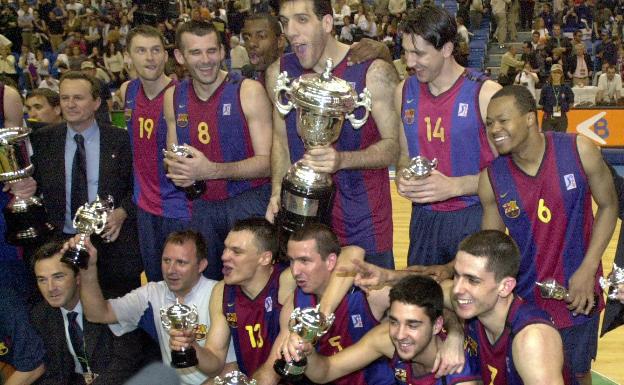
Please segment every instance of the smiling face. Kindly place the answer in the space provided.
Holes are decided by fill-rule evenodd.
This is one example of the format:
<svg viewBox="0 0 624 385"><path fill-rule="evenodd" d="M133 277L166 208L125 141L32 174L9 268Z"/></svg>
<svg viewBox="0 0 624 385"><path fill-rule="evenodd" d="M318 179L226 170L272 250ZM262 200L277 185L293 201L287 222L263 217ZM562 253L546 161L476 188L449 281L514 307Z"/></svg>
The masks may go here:
<svg viewBox="0 0 624 385"><path fill-rule="evenodd" d="M477 257L463 251L459 251L456 256L454 269L455 271L452 295L452 303L455 311L458 316L463 319L470 319L476 317L484 317L494 310L496 304L499 298L499 292L502 288L501 283L496 281L494 272L489 271L486 266L488 259L484 257Z"/></svg>
<svg viewBox="0 0 624 385"><path fill-rule="evenodd" d="M534 113L521 114L515 106L515 100L513 96L505 96L492 99L488 105L486 122L487 132L489 137L500 155L510 154L523 146L530 133L530 126L534 123L535 115Z"/></svg>
<svg viewBox="0 0 624 385"><path fill-rule="evenodd" d="M418 35L412 34L405 34L403 40L402 44L405 54L407 67L412 68L419 82L426 83L434 81L441 73L445 58L448 57L448 50L450 49L452 54L452 43L446 43L439 51L431 44Z"/></svg>
<svg viewBox="0 0 624 385"><path fill-rule="evenodd" d="M150 81L154 81L158 79L163 75L168 55L160 39L156 37L141 35L135 35L132 39L128 48L130 57L139 77L144 80Z"/></svg>
<svg viewBox="0 0 624 385"><path fill-rule="evenodd" d="M220 69L220 65L225 56L225 52L219 41L217 32L213 31L202 36L199 36L189 32L182 33L181 40L182 45L174 51L177 62L185 66L194 80L204 85L211 85L217 80Z"/></svg>
<svg viewBox="0 0 624 385"><path fill-rule="evenodd" d="M280 20L283 26L285 35L290 43L293 51L296 55L301 66L305 69L312 69L320 61L327 42L331 38L331 34L333 27L333 17L329 15L325 15L321 20L314 12L314 8L312 0L288 0L283 2L280 8Z"/></svg>
<svg viewBox="0 0 624 385"><path fill-rule="evenodd" d="M402 360L411 361L421 353L435 346L435 336L441 331L442 323L442 319L440 316L433 324L423 308L417 305L407 304L400 301L393 301L389 311L389 335L397 353Z"/></svg>
<svg viewBox="0 0 624 385"><path fill-rule="evenodd" d="M59 252L51 257L39 260L35 263L34 270L38 287L42 295L51 307L58 308L62 307L68 310L73 310L79 299L79 293L78 286L80 282L80 276L75 273L69 266L61 261L62 254Z"/></svg>

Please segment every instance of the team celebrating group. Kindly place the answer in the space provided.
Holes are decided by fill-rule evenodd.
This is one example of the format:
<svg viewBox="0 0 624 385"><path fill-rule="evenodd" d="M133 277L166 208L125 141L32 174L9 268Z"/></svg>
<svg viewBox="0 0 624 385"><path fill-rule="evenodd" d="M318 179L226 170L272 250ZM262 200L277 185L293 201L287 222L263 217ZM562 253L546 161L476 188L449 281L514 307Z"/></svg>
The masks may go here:
<svg viewBox="0 0 624 385"><path fill-rule="evenodd" d="M177 371L182 384L211 384L215 376L237 369L260 384L296 383L373 384L591 384L591 361L596 357L599 316L605 305L600 284L602 256L616 226L618 203L612 172L595 144L582 136L540 131L534 96L524 86L502 86L455 62L457 27L451 14L434 5L418 5L401 23L403 51L413 75L400 82L394 66L375 50L346 45L336 40L330 0L281 0L279 17L256 13L245 20L242 34L255 70L255 80L222 70L225 53L220 34L210 22L190 20L177 28L174 57L191 75L178 83L164 73L168 55L161 32L151 26L138 26L127 35L127 49L138 76L119 88L128 132L95 121L100 102L98 83L88 74L68 71L60 80L60 107L65 121L32 133L34 177L6 185L4 190L23 199L41 193L52 222L64 239L47 243L31 254L34 275L43 299L24 319L11 312L12 319L36 329L6 344L16 371L7 384L121 384L141 367L149 337L158 344L163 362L170 365L172 353L194 349L199 363ZM274 107L277 78L285 70L290 78L323 71L328 57L335 63L332 74L347 81L359 95L367 88L373 101L369 120L357 130L346 120L336 144L305 149L299 136L296 111L283 115ZM282 256L276 222L284 176L295 161L331 176L336 187L330 224L311 223L293 231ZM60 260L63 254L81 240L71 224L78 206L99 196L112 195L116 204L101 235L86 241L89 266L81 270ZM389 169L395 165L398 195L412 202L407 270L395 270ZM336 319L319 341L309 341L292 330L292 311L318 306L319 314ZM160 313L177 302L197 308L198 326L186 329L165 328ZM437 167L425 178L413 178L403 172L417 155L437 162ZM536 283L552 278L568 290L564 301L542 297ZM308 360L302 378L282 379L274 368L275 362L298 363ZM185 192L200 180L206 189L194 200ZM166 152L173 144L186 146L189 156ZM140 287L141 262L132 256L139 254L148 283ZM9 124L11 111L4 102L3 126ZM282 53L288 39L290 53Z"/></svg>

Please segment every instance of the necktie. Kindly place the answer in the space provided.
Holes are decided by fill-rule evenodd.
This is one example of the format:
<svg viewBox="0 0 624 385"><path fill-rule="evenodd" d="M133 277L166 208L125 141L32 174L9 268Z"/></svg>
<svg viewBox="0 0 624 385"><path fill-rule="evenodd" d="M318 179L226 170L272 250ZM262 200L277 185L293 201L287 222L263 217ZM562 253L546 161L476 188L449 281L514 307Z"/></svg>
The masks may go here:
<svg viewBox="0 0 624 385"><path fill-rule="evenodd" d="M67 312L68 326L68 330L72 346L84 373L88 372L88 368L85 349L84 342L84 337L83 332L80 326L77 321L78 313L74 312Z"/></svg>
<svg viewBox="0 0 624 385"><path fill-rule="evenodd" d="M73 137L77 145L76 151L74 155L72 167L71 194L71 217L73 218L78 208L88 202L87 172L86 171L86 155L84 143L84 138L81 134L77 134Z"/></svg>

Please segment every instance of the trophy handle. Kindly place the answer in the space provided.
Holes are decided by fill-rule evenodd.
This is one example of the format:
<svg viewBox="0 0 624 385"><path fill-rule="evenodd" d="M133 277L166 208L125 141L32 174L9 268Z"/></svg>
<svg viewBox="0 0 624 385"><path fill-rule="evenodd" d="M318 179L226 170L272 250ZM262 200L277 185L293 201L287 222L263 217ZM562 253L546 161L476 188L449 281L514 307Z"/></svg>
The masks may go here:
<svg viewBox="0 0 624 385"><path fill-rule="evenodd" d="M106 212L102 212L101 217L101 221L98 222L97 226L94 230L94 231L96 234L100 234L104 229L106 225L108 215Z"/></svg>
<svg viewBox="0 0 624 385"><path fill-rule="evenodd" d="M356 101L354 110L360 107L365 107L365 112L364 116L360 119L356 118L354 113L347 114L345 117L349 120L354 129L360 129L365 123L368 120L371 108L372 100L370 92L366 87L359 96L359 100Z"/></svg>
<svg viewBox="0 0 624 385"><path fill-rule="evenodd" d="M281 101L281 95L282 91L286 92L287 94L291 91L291 87L287 85L290 80L286 71L284 71L277 76L276 84L274 90L274 94L275 104L278 110L282 115L286 115L291 111L294 106L293 102L289 100L287 104L283 104Z"/></svg>
<svg viewBox="0 0 624 385"><path fill-rule="evenodd" d="M168 330L171 326L171 322L169 318L167 317L166 310L161 308L160 310L161 322L163 327Z"/></svg>

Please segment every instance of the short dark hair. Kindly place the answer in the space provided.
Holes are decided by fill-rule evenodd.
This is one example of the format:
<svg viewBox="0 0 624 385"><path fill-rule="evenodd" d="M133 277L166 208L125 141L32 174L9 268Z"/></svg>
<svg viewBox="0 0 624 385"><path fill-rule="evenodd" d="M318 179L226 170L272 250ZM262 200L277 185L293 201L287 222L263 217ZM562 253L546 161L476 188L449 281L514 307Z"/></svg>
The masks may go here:
<svg viewBox="0 0 624 385"><path fill-rule="evenodd" d="M163 35L157 28L147 25L140 25L132 29L131 29L126 38L127 47L126 47L127 51L130 51L132 40L137 36L143 36L157 38L159 39L164 49L165 45L165 40Z"/></svg>
<svg viewBox="0 0 624 385"><path fill-rule="evenodd" d="M316 16L320 20L326 15L331 15L333 18L333 9L331 5L331 0L280 0L280 7L285 3L289 1L311 1L313 4L313 11Z"/></svg>
<svg viewBox="0 0 624 385"><path fill-rule="evenodd" d="M59 90L64 80L85 80L90 83L91 93L94 100L100 97L100 83L98 79L91 75L84 73L80 71L68 71L61 76L59 84Z"/></svg>
<svg viewBox="0 0 624 385"><path fill-rule="evenodd" d="M447 11L442 8L432 4L427 4L418 6L407 14L406 18L401 23L399 27L404 34L417 35L419 36L439 50L447 43L450 42L457 46L457 25L452 15Z"/></svg>
<svg viewBox="0 0 624 385"><path fill-rule="evenodd" d="M438 317L442 316L444 306L443 293L442 289L438 283L430 277L418 275L408 275L397 282L390 291L389 296L391 304L396 301L410 305L415 305L423 308L425 312L433 324Z"/></svg>
<svg viewBox="0 0 624 385"><path fill-rule="evenodd" d="M55 239L44 244L37 249L31 258L31 262L32 270L34 271L36 264L40 261L52 258L54 256L60 253L64 245L64 241L60 239ZM64 264L68 267L76 274L79 272L79 268L75 265L66 263L61 260Z"/></svg>
<svg viewBox="0 0 624 385"><path fill-rule="evenodd" d="M514 240L508 235L503 232L496 230L482 230L467 237L461 241L458 247L458 251L462 251L476 257L487 258L486 268L495 275L497 282L506 277L511 277L515 278L518 274L520 262L520 252L518 247Z"/></svg>
<svg viewBox="0 0 624 385"><path fill-rule="evenodd" d="M50 105L50 106L55 107L60 106L60 97L58 93L48 88L37 88L27 93L26 99L33 97L37 97L37 96L45 98Z"/></svg>
<svg viewBox="0 0 624 385"><path fill-rule="evenodd" d="M198 36L204 36L213 33L215 33L220 44L222 44L221 36L215 27L213 23L205 21L199 20L193 20L179 24L176 30L175 39L176 47L181 50L185 50L182 43L182 35L185 33L189 33Z"/></svg>
<svg viewBox="0 0 624 385"><path fill-rule="evenodd" d="M329 255L333 253L339 255L341 251L341 248L336 234L326 225L319 223L309 223L298 229L290 236L289 241L300 241L315 240L316 242L317 251L321 256L323 260L326 260Z"/></svg>
<svg viewBox="0 0 624 385"><path fill-rule="evenodd" d="M203 259L207 259L207 254L206 250L207 246L203 236L198 232L188 229L186 230L173 232L168 235L165 241L164 246L168 244L182 245L188 242L194 243L196 250L196 256L199 263Z"/></svg>
<svg viewBox="0 0 624 385"><path fill-rule="evenodd" d="M282 34L282 29L278 19L274 16L268 13L252 13L245 18L244 22L251 21L262 20L266 20L268 24L271 31L278 37Z"/></svg>
<svg viewBox="0 0 624 385"><path fill-rule="evenodd" d="M237 221L231 229L230 232L248 231L254 235L256 245L260 252L270 251L274 259L277 255L278 251L277 234L277 230L275 226L262 217L252 217Z"/></svg>
<svg viewBox="0 0 624 385"><path fill-rule="evenodd" d="M512 96L515 101L514 105L522 115L530 112L537 113L537 108L535 99L530 91L526 87L519 85L509 85L504 87L498 91L492 96L491 100L508 96Z"/></svg>

